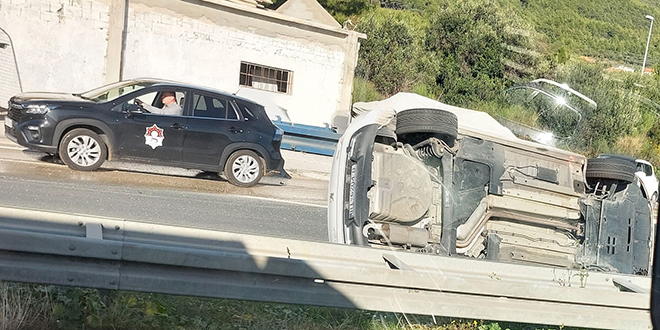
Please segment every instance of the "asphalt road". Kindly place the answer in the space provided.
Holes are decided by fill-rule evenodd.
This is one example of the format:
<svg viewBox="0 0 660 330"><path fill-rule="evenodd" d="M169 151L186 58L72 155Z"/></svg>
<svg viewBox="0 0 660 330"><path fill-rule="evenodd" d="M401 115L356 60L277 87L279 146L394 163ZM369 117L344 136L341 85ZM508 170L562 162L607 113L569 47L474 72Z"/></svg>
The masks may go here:
<svg viewBox="0 0 660 330"><path fill-rule="evenodd" d="M260 184L252 188L237 188L219 177L191 170L115 162L106 163L98 172L80 172L71 170L56 159L41 153L27 150L4 138L4 130L0 126L0 205L126 219L164 224L314 241L327 241L326 202L327 181L294 175L292 179L283 179L277 176L265 177Z"/></svg>
<svg viewBox="0 0 660 330"><path fill-rule="evenodd" d="M0 204L6 206L23 207L44 210L128 219L156 223L262 235L307 240L323 241L327 239L325 218L326 208L319 206L302 204L257 197L241 196L225 194L203 193L166 189L98 184L93 182L49 180L4 175L0 175Z"/></svg>

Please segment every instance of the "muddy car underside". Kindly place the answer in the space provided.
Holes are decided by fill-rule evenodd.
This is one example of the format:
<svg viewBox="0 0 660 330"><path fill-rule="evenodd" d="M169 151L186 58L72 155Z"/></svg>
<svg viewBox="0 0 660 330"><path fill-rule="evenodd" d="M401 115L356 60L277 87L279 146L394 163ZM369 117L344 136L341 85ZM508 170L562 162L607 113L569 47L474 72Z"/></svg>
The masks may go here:
<svg viewBox="0 0 660 330"><path fill-rule="evenodd" d="M345 222L354 236L353 243L384 247L392 247L434 254L453 255L504 261L639 274L648 273L651 225L650 206L635 183L634 166L620 159L587 159L581 155L521 140L499 139L473 132L458 134L456 116L450 112L434 109L415 109L399 112L394 124L372 128L373 134L356 134L351 142L353 157L348 161L345 182L348 207ZM356 151L359 145L367 146L361 172Z"/></svg>

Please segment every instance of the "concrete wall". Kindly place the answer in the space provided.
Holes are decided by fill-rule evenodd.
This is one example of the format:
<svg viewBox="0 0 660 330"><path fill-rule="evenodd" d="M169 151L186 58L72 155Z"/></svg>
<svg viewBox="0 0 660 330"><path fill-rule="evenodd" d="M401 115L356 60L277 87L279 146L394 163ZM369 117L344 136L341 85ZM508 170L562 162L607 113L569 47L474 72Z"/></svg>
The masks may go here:
<svg viewBox="0 0 660 330"><path fill-rule="evenodd" d="M0 108L7 108L8 106L6 102L10 97L19 93L22 91L19 75L17 68L15 55L11 40L8 34L0 27L0 99L5 103L0 103Z"/></svg>
<svg viewBox="0 0 660 330"><path fill-rule="evenodd" d="M338 107L341 94L343 66L346 59L344 38L302 29L293 24L209 4L197 4L175 0L136 0L130 2L123 77L157 77L182 81L211 87L235 93L239 88L239 74L241 61L293 71L293 83L290 94L263 91L263 95L289 111L289 115L294 122L318 125L331 122L331 117Z"/></svg>
<svg viewBox="0 0 660 330"><path fill-rule="evenodd" d="M80 0L0 0L0 28L4 28L13 39L24 91L83 91L119 78L151 77L171 79L233 92L239 89L239 74L241 61L293 71L293 85L289 94L261 91L249 93L269 100L288 110L291 121L313 125L336 122L336 116L348 116L350 107L350 92L357 53L357 34L332 27L250 7L216 0L195 1L163 0ZM6 104L6 100L0 100L0 104Z"/></svg>
<svg viewBox="0 0 660 330"><path fill-rule="evenodd" d="M108 1L72 0L0 0L0 27L11 36L24 91L83 91L104 83L108 20ZM8 100L2 99L0 103L5 106Z"/></svg>

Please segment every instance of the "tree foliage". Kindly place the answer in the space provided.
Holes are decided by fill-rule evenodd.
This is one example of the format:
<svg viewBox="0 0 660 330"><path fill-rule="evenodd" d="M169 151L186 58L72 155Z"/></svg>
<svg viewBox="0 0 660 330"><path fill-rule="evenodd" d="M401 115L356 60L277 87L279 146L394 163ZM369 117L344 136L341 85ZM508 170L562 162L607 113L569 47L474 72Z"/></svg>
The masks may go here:
<svg viewBox="0 0 660 330"><path fill-rule="evenodd" d="M481 1L451 1L439 12L432 17L426 41L427 48L440 62L439 70L435 74L438 95L446 102L463 105L476 100L492 99L515 80L526 77L544 66L540 63L546 61L543 55L536 50L535 33L517 17L494 1Z"/></svg>
<svg viewBox="0 0 660 330"><path fill-rule="evenodd" d="M644 15L660 16L660 5L646 0L588 0L582 1L544 0L319 0L338 21L350 20L357 31L365 33L368 39L362 41L356 70L357 82L353 96L355 102L387 97L401 91L411 91L450 104L485 111L496 117L538 127L549 128L571 135L564 147L590 155L606 152L620 153L647 158L660 165L660 101L660 76L639 78L638 74L606 72L618 60L625 65L638 68L644 54L650 21ZM583 107L579 130L569 129L576 119L554 114L550 103L545 105L511 104L503 91L512 86L525 83L537 78L547 78L566 84L597 102L597 108ZM652 35L647 64L657 69L660 36L656 33ZM586 62L580 58L585 55L597 59Z"/></svg>
<svg viewBox="0 0 660 330"><path fill-rule="evenodd" d="M497 0L501 3L509 3L519 15L534 25L537 31L545 35L554 48L566 47L572 52L584 55L620 60L624 60L641 65L648 35L650 22L644 16L649 15L660 18L660 8L656 2L641 0L620 1L616 0L584 0L580 1L558 0ZM650 53L654 63L659 50L660 35L652 35Z"/></svg>
<svg viewBox="0 0 660 330"><path fill-rule="evenodd" d="M360 17L356 30L367 34L368 38L362 42L356 70L356 74L373 82L379 92L388 95L404 90L408 90L422 76L427 75L420 66L420 58L424 56L424 34L427 28L427 22L419 13L408 11L402 11L384 8L378 8Z"/></svg>
<svg viewBox="0 0 660 330"><path fill-rule="evenodd" d="M467 0L459 2L451 1L435 2L435 10L422 13L414 10L401 10L386 8L377 8L360 16L356 29L369 37L362 42L356 74L373 82L379 92L385 95L391 95L401 91L414 91L458 105L464 105L471 101L491 98L516 79L535 73L541 68L547 68L546 57L536 50L535 33L514 15L509 14L494 1Z"/></svg>

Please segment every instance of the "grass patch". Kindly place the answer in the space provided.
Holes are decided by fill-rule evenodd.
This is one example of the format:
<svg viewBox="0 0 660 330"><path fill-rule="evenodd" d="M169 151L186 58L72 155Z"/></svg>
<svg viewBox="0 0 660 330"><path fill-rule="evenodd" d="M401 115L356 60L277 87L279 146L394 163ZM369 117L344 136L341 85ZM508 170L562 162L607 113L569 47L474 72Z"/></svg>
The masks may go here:
<svg viewBox="0 0 660 330"><path fill-rule="evenodd" d="M0 330L82 329L91 330L135 330L150 329L169 330L280 329L303 330L309 329L328 330L410 330L569 330L569 328L521 324L512 324L480 320L469 320L438 317L297 305L203 298L122 291L114 291L39 285L0 283L0 298L2 302L2 318L0 322Z"/></svg>
<svg viewBox="0 0 660 330"><path fill-rule="evenodd" d="M27 329L34 330L49 329L53 322L52 315L52 301L49 288L45 286L35 285L0 282L0 330L18 330Z"/></svg>

